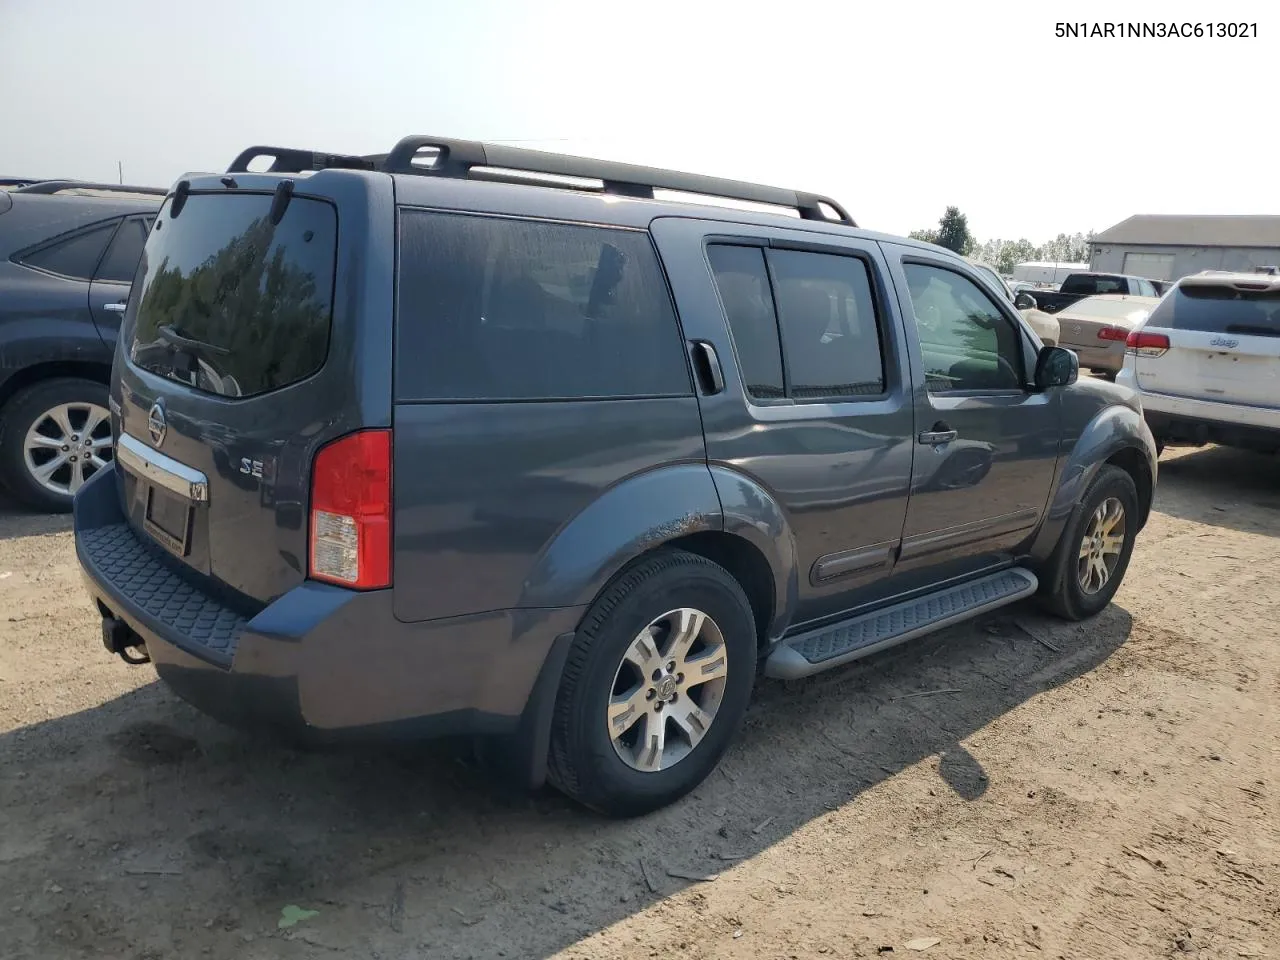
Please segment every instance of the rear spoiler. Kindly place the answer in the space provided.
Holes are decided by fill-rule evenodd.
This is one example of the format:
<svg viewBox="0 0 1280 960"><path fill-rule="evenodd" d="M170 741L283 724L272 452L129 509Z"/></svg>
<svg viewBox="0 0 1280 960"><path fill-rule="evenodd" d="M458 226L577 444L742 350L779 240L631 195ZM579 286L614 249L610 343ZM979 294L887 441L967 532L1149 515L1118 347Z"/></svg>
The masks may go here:
<svg viewBox="0 0 1280 960"><path fill-rule="evenodd" d="M409 136L400 140L387 154L361 155L333 153L255 145L241 152L228 168L229 174L250 172L250 163L269 158L270 165L255 172L296 173L326 169L350 169L462 179L471 178L585 190L653 200L655 189L698 196L724 198L796 210L802 218L853 226L857 224L837 201L819 194L663 169L472 141L426 136Z"/></svg>

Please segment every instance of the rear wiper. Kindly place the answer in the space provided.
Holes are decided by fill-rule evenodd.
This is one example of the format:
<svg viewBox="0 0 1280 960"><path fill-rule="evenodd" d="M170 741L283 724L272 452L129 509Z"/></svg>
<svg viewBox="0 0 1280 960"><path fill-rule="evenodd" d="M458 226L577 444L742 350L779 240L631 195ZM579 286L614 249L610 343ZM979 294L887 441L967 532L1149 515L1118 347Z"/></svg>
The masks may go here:
<svg viewBox="0 0 1280 960"><path fill-rule="evenodd" d="M158 328L159 339L178 350L194 355L223 356L230 354L230 349L183 336L170 325L163 325Z"/></svg>
<svg viewBox="0 0 1280 960"><path fill-rule="evenodd" d="M1280 335L1280 327L1276 326L1269 326L1245 324L1228 324L1225 328L1225 332L1242 335L1275 337Z"/></svg>

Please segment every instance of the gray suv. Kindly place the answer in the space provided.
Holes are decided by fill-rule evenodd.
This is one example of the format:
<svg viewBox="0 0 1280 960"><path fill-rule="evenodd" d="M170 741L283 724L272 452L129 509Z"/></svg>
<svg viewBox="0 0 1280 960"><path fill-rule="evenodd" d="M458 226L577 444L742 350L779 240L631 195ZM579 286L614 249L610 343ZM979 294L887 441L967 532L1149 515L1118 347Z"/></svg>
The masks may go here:
<svg viewBox="0 0 1280 960"><path fill-rule="evenodd" d="M123 322L111 385L115 462L88 481L75 498L76 549L111 652L154 667L180 696L228 722L321 738L475 735L527 784L550 782L588 806L616 816L643 813L682 797L713 770L741 722L757 676L802 678L1034 594L1066 618L1093 616L1114 596L1151 507L1156 447L1130 390L1081 380L1073 353L1041 342L964 260L936 247L860 230L836 201L816 195L648 168L428 137L409 137L384 156L345 156L263 147L246 150L224 175L188 175L171 190L151 232ZM696 202L698 196L751 202L752 212Z"/></svg>

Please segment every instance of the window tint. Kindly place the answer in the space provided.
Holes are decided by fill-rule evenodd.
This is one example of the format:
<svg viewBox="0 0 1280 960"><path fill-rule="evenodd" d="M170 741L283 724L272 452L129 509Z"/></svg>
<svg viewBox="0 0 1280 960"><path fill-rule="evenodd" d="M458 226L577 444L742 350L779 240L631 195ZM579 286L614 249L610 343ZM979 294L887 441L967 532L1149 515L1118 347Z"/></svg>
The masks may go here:
<svg viewBox="0 0 1280 960"><path fill-rule="evenodd" d="M938 267L909 263L904 265L924 359L927 387L931 392L1020 389L1021 341L1017 329L1001 313L989 296L973 282L958 273Z"/></svg>
<svg viewBox="0 0 1280 960"><path fill-rule="evenodd" d="M1191 285L1178 288L1156 306L1146 326L1172 329L1251 336L1265 336L1280 337L1280 291L1242 291L1228 287Z"/></svg>
<svg viewBox="0 0 1280 960"><path fill-rule="evenodd" d="M1153 297L1157 296L1157 291L1150 281L1143 279L1139 279L1138 284L1139 288L1138 293L1143 296Z"/></svg>
<svg viewBox="0 0 1280 960"><path fill-rule="evenodd" d="M778 328L763 249L755 247L712 245L708 252L715 280L733 337L738 363L748 394L757 399L782 398L785 394Z"/></svg>
<svg viewBox="0 0 1280 960"><path fill-rule="evenodd" d="M147 224L140 218L129 218L122 223L113 238L104 259L96 274L94 279L131 283L140 261L147 234Z"/></svg>
<svg viewBox="0 0 1280 960"><path fill-rule="evenodd" d="M396 379L405 398L516 400L686 395L692 391L682 339L656 255L647 233L595 227L408 210L402 212Z"/></svg>
<svg viewBox="0 0 1280 960"><path fill-rule="evenodd" d="M116 226L116 220L108 224L54 243L21 258L23 263L65 276L88 280L93 277L95 269Z"/></svg>
<svg viewBox="0 0 1280 960"><path fill-rule="evenodd" d="M881 394L885 390L879 333L866 263L855 257L772 249L769 253L791 397L802 399Z"/></svg>
<svg viewBox="0 0 1280 960"><path fill-rule="evenodd" d="M308 377L323 365L328 349L336 254L337 214L332 204L295 195L278 224L271 223L272 195L243 193L191 194L177 219L168 217L168 201L146 245L136 315L125 335L133 364L204 391L232 397L247 396L283 387Z"/></svg>

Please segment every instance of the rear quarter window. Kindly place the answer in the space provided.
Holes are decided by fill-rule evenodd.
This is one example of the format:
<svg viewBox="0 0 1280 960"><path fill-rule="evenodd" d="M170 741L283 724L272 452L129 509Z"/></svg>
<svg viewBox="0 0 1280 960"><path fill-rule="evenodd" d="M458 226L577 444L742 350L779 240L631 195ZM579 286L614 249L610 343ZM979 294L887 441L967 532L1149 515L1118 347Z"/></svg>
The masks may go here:
<svg viewBox="0 0 1280 960"><path fill-rule="evenodd" d="M119 221L112 221L55 241L19 257L19 262L29 266L74 279L88 280L92 278L106 247L117 227Z"/></svg>
<svg viewBox="0 0 1280 960"><path fill-rule="evenodd" d="M681 337L666 283L648 234L642 231L407 209L401 211L396 376L398 398L409 400L541 400L675 396L691 394L691 382Z"/></svg>

